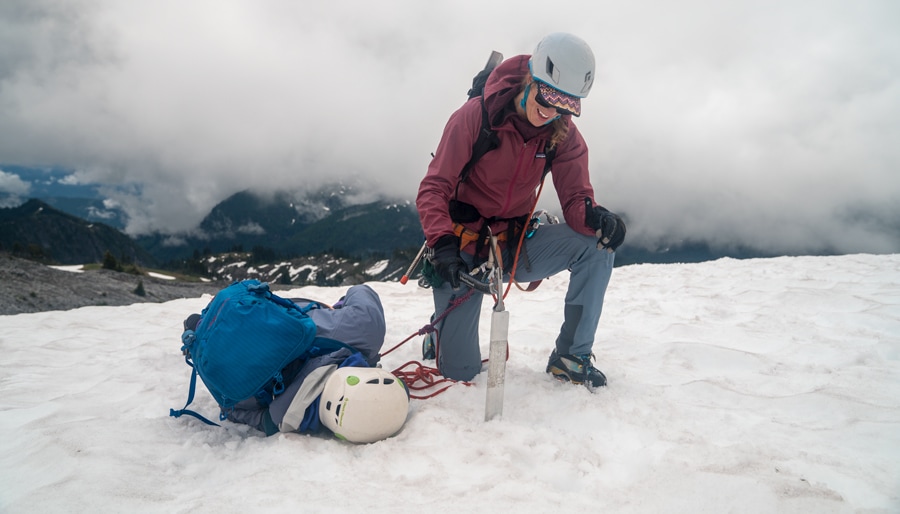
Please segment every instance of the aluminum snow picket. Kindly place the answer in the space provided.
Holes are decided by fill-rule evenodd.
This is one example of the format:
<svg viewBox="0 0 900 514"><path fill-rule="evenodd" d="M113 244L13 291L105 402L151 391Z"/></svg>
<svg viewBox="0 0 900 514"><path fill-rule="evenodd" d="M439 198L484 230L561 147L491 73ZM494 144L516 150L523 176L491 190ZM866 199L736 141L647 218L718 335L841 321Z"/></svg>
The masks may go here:
<svg viewBox="0 0 900 514"><path fill-rule="evenodd" d="M488 368L488 379L485 412L485 421L489 421L502 415L508 338L509 312L504 310L499 311L494 310L491 317L491 333Z"/></svg>
<svg viewBox="0 0 900 514"><path fill-rule="evenodd" d="M509 312L505 310L503 298L503 279L502 262L499 256L496 236L491 236L493 261L492 280L496 286L497 294L497 302L493 310L491 318L490 342L488 368L488 379L485 409L485 421L489 421L502 415L506 362L508 351L508 338Z"/></svg>

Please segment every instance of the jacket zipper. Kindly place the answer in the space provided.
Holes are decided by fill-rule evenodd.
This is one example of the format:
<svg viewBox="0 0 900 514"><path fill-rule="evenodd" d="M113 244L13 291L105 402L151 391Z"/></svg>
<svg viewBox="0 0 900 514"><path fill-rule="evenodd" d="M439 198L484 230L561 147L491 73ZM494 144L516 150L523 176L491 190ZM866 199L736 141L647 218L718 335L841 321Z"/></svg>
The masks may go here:
<svg viewBox="0 0 900 514"><path fill-rule="evenodd" d="M509 217L508 209L509 209L512 197L512 193L523 165L523 161L526 156L526 151L529 147L529 143L524 143L518 157L514 175L508 185L503 207L501 211L503 217ZM533 161L533 154L532 159Z"/></svg>

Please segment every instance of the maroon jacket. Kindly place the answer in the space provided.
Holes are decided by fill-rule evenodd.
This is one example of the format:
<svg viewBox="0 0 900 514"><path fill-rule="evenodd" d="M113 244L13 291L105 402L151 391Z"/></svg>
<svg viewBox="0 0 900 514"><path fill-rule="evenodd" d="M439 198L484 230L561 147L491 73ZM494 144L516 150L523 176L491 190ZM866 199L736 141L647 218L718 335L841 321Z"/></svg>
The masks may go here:
<svg viewBox="0 0 900 514"><path fill-rule="evenodd" d="M516 113L513 102L528 71L529 55L520 55L504 61L491 74L484 89L484 102L500 144L498 148L487 153L474 165L467 180L459 185L458 200L475 206L483 217L511 218L528 215L534 205L544 166L543 149L553 130L549 127L535 127ZM416 204L428 245L432 246L442 235L453 234L448 202L453 199L461 171L472 155L472 147L481 128L481 99L473 98L451 115L426 175L420 184ZM552 163L552 179L560 201L566 223L577 232L593 236L594 231L585 225L584 198L590 198L595 205L588 167L588 147L569 115L563 118L569 125L568 137L560 144ZM495 234L506 229L507 222L497 221L491 227ZM480 221L466 225L477 232L481 225Z"/></svg>

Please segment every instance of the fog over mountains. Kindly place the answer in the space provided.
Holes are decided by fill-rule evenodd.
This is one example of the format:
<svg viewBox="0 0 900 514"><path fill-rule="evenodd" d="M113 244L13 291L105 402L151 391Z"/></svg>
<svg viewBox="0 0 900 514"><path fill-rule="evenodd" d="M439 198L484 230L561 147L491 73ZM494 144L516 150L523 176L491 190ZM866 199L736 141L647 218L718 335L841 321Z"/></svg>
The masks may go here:
<svg viewBox="0 0 900 514"><path fill-rule="evenodd" d="M216 205L196 228L178 233L154 233L131 238L143 252L140 256L133 250L125 250L122 241L130 239L124 234L119 234L119 242L108 247L116 255L128 255L148 264L188 258L199 252L206 255L238 250L260 250L273 259L330 252L362 257L382 256L422 244L423 236L415 210L410 204L381 200L365 203L353 203L359 196L351 187L336 185L314 192L281 192L271 195L261 195L246 191L235 194ZM62 263L94 262L85 253L60 247L73 245L54 233L65 233L68 238L89 239L96 227L109 226L109 230L121 229L128 216L123 210L99 195L58 184L44 192L55 195L0 210L4 224L1 241L9 250L15 243L23 247L34 244L47 249L47 253ZM7 195L4 200L7 205L14 205L20 200ZM74 229L78 219L83 230Z"/></svg>
<svg viewBox="0 0 900 514"><path fill-rule="evenodd" d="M271 255L271 260L294 256L330 252L356 257L386 256L396 251L419 247L423 237L412 199L398 200L378 196L358 182L352 185L335 183L316 189L261 193L249 190L239 192L218 203L197 226L180 232L167 231L135 235L131 238L158 263L205 254L262 248ZM101 223L123 231L133 222L126 210L105 194L109 188L76 183L67 169L7 167L5 192L0 187L0 207L20 205L26 198L10 191L26 192L57 209L90 222ZM618 251L618 265L642 262L699 262L726 256L740 258L785 255L828 255L841 253L838 247L822 244L800 250L789 245L763 250L752 242L727 244L715 238L705 238L674 240L666 244L654 243L632 230L636 216L623 212L630 228L626 244ZM881 237L900 241L900 218L895 223L881 222ZM779 225L765 226L766 230L777 235L787 229ZM873 219L857 211L858 223L874 223ZM685 223L704 223L712 214ZM870 250L874 244L861 246L859 251ZM553 198L546 191L541 201ZM81 262L63 258L66 263Z"/></svg>
<svg viewBox="0 0 900 514"><path fill-rule="evenodd" d="M376 259L389 257L397 251L414 254L424 238L412 200L397 202L384 198L359 204L365 196L350 185L333 184L315 191L283 191L273 194L261 194L250 191L239 192L217 204L196 228L176 233L157 233L135 236L129 243L123 233L120 244L108 247L116 256L129 255L143 263L157 265L231 251L254 252L257 262L328 253L355 258L370 267ZM21 175L42 174L48 176L34 192L46 194L39 202L84 220L84 228L96 223L123 230L128 222L128 213L94 189L67 184L60 170L28 170ZM758 251L749 246L715 247L703 241L685 241L662 247L644 247L632 236L617 254L617 265L641 262L698 262L726 256L740 258L777 255ZM86 259L84 251L67 250L57 243L46 253L56 262L72 264L96 261L101 259ZM0 194L0 202L10 206L21 202L23 198ZM16 228L18 235L37 230L35 224ZM6 231L3 240L8 248L15 242ZM93 245L90 255L102 255L104 250ZM19 210L6 208L7 221ZM37 242L32 236L19 246ZM20 215L39 209L35 204ZM90 232L83 232L82 238L91 238ZM71 234L77 233L70 227L65 229Z"/></svg>

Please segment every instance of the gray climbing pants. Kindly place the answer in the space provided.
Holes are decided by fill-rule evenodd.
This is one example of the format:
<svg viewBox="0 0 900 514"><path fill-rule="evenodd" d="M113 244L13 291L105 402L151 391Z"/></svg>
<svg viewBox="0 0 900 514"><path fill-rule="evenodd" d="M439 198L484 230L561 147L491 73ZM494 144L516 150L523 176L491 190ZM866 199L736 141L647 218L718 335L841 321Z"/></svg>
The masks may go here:
<svg viewBox="0 0 900 514"><path fill-rule="evenodd" d="M557 353L577 355L591 353L606 291L612 272L615 254L596 249L596 237L579 234L565 224L541 226L523 245L523 254L527 254L528 267L521 256L514 279L522 283L543 279L565 270L570 270L570 278L562 312L564 318L556 344ZM451 312L438 326L438 367L444 377L465 381L470 380L480 373L482 367L479 334L479 320L483 295L476 293ZM439 315L446 310L451 301L467 293L468 289L464 284L455 292L447 282L433 290L435 313ZM463 252L461 257L471 265L474 256ZM510 256L505 256L506 262L511 262ZM514 246L504 252L515 251ZM510 320L515 323L514 313Z"/></svg>

